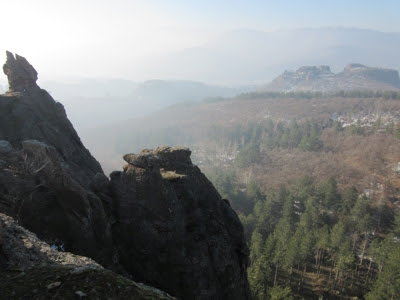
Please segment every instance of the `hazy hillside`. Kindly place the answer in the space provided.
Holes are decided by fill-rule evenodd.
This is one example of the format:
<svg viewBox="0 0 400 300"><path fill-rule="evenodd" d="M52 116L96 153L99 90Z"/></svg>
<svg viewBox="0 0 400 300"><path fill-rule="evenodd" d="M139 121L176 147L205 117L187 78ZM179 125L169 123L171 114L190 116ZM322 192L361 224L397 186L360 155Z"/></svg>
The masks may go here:
<svg viewBox="0 0 400 300"><path fill-rule="evenodd" d="M400 69L400 55L397 50L400 43L400 34L353 28L321 28L313 29L284 30L273 32L266 32L246 29L230 31L199 47L187 49L164 56L143 68L143 74L154 78L154 74L163 78L190 78L194 80L229 84L236 83L265 83L277 76L285 69L291 70L306 65L329 65L335 73L340 71L344 65L353 62L361 62L366 65Z"/></svg>
<svg viewBox="0 0 400 300"><path fill-rule="evenodd" d="M121 79L82 79L69 82L44 82L43 85L53 96L65 106L69 117L78 130L82 128L94 127L109 123L141 116L151 113L175 103L197 101L212 97L229 97L245 90L245 88L234 88L210 85L204 83L191 81L151 80L139 83Z"/></svg>
<svg viewBox="0 0 400 300"><path fill-rule="evenodd" d="M386 167L397 164L400 158L395 155L389 144L396 148L400 144L391 135L378 142L383 136L368 135L368 139L354 136L355 129L347 134L342 133L332 134L331 130L334 122L338 122L349 130L356 125L371 128L375 122L381 121L382 131L387 124L393 122L393 127L400 122L400 102L372 96L368 98L352 97L317 97L308 98L303 96L295 97L274 97L262 94L251 94L220 101L176 105L170 107L148 117L120 122L115 124L81 132L82 138L107 171L120 165L121 154L159 145L185 145L194 150L194 160L202 168L209 168L217 165L233 167L238 154L250 141L244 137L246 130L262 130L269 121L288 128L293 119L300 123L306 121L315 122L322 131L319 134L326 148L316 152L301 151L295 147L266 147L262 152L274 163L260 166L254 165L253 174L258 174L264 183L271 187L296 179L306 171L311 174L327 174L323 176L344 175L339 183L347 184L353 182L363 188L367 188L370 171L368 165L372 160L366 158L365 149L369 147L379 147L382 156L388 155ZM337 169L336 160L353 162L357 155L361 155L359 165L343 164L345 169ZM332 160L332 156L326 155L327 151L338 156ZM350 144L354 152L345 152ZM299 163L301 168L292 168ZM365 176L365 185L360 176ZM362 139L354 145L352 143L358 139ZM385 143L389 143L386 147L382 148ZM354 176L353 171L359 175ZM254 129L250 127L257 125ZM326 164L321 162L327 160Z"/></svg>

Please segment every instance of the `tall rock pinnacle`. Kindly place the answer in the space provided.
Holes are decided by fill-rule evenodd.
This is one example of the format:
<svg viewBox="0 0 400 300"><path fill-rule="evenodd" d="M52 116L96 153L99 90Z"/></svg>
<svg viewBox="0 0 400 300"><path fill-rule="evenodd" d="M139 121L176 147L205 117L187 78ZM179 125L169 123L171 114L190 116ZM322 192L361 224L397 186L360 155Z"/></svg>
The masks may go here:
<svg viewBox="0 0 400 300"><path fill-rule="evenodd" d="M7 75L9 84L9 91L22 91L28 87L33 87L37 86L36 82L38 78L38 73L28 61L23 57L17 54L14 56L10 51L6 51L7 58L6 62L3 66L3 72Z"/></svg>
<svg viewBox="0 0 400 300"><path fill-rule="evenodd" d="M68 119L66 113L62 104L57 102L44 90L40 89L36 82L38 74L32 65L23 57L18 55L14 55L7 51L7 60L3 67L4 73L8 76L9 86L9 92L18 92L16 93L10 93L0 97L0 140L6 140L12 144L16 148L21 149L23 140L36 140L50 146L54 146L68 164L70 170L78 181L85 186L89 185L94 175L98 173L103 173L100 165L84 146L81 141L77 133ZM14 99L20 100L15 103Z"/></svg>

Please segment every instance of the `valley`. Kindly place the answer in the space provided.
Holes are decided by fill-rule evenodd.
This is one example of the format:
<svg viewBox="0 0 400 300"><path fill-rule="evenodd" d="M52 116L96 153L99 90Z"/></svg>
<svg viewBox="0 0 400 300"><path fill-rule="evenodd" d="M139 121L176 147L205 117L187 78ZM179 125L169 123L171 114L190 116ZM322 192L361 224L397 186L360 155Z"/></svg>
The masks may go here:
<svg viewBox="0 0 400 300"><path fill-rule="evenodd" d="M175 105L146 118L122 122L117 125L81 134L91 149L96 149L95 156L112 166L113 156L117 162L120 153L128 149L151 148L159 144L184 145L192 148L194 161L214 184L222 196L227 199L239 215L244 226L245 236L251 250L251 264L249 270L249 280L256 299L263 299L272 293L288 293L296 298L317 299L321 297L336 299L362 298L385 275L378 260L388 260L390 251L396 251L398 245L390 241L396 236L400 203L400 94L396 91L375 93L351 91L353 92L331 94L294 92L290 94L265 92L244 94L232 98L209 100L198 103L187 103ZM305 249L296 256L291 250L292 244ZM380 248L388 254L378 258L376 253Z"/></svg>
<svg viewBox="0 0 400 300"><path fill-rule="evenodd" d="M170 1L18 0L2 1L0 59L5 76L0 76L0 299L93 299L262 300L400 300L400 1L316 1Z"/></svg>

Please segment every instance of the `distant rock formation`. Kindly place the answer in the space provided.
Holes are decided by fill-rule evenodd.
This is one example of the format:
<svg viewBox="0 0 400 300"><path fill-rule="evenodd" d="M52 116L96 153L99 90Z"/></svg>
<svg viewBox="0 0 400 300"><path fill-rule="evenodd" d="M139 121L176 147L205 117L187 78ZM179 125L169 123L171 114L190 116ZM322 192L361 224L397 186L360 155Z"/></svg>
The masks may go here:
<svg viewBox="0 0 400 300"><path fill-rule="evenodd" d="M290 92L297 91L312 91L333 92L343 90L396 90L400 89L400 81L398 72L396 70L379 68L368 67L357 63L353 63L346 66L342 72L336 74L332 73L328 66L304 66L293 72L286 71L261 89L268 91Z"/></svg>
<svg viewBox="0 0 400 300"><path fill-rule="evenodd" d="M249 252L244 240L243 229L238 217L201 172L190 160L190 150L182 147L163 147L123 156L128 163L121 172L112 172L110 181L104 174L99 164L83 145L68 119L62 105L54 101L48 93L36 85L36 74L25 59L7 53L7 62L4 68L9 78L10 91L0 97L0 211L16 219L19 224L36 233L38 237L60 249L87 256L106 267L137 280L164 290L181 299L250 299L250 293L246 272Z"/></svg>
<svg viewBox="0 0 400 300"><path fill-rule="evenodd" d="M318 67L314 66L304 66L298 69L294 74L291 72L285 71L282 76L285 78L291 78L291 77L295 78L299 80L303 80L308 81L318 79L322 77L327 77L335 75L331 72L331 71L329 66L325 66L323 65Z"/></svg>
<svg viewBox="0 0 400 300"><path fill-rule="evenodd" d="M369 82L377 84L381 83L383 88L382 89L396 88L400 90L400 82L399 75L398 71L392 69L376 68L368 67L361 64L354 63L352 64L348 64L342 72L338 74L340 77L347 78L350 80L354 80L358 79L361 80L365 80L365 82Z"/></svg>

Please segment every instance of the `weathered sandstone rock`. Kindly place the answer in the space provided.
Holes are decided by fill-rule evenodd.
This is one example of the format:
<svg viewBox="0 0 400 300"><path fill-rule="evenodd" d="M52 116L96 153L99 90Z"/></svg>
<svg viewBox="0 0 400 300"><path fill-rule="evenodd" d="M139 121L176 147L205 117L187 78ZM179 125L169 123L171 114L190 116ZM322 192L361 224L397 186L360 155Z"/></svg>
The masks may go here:
<svg viewBox="0 0 400 300"><path fill-rule="evenodd" d="M7 75L9 84L9 91L23 91L27 88L32 87L37 87L36 82L38 78L38 74L36 70L32 66L24 57L17 55L14 57L13 53L6 51L7 60L3 67L4 73Z"/></svg>

